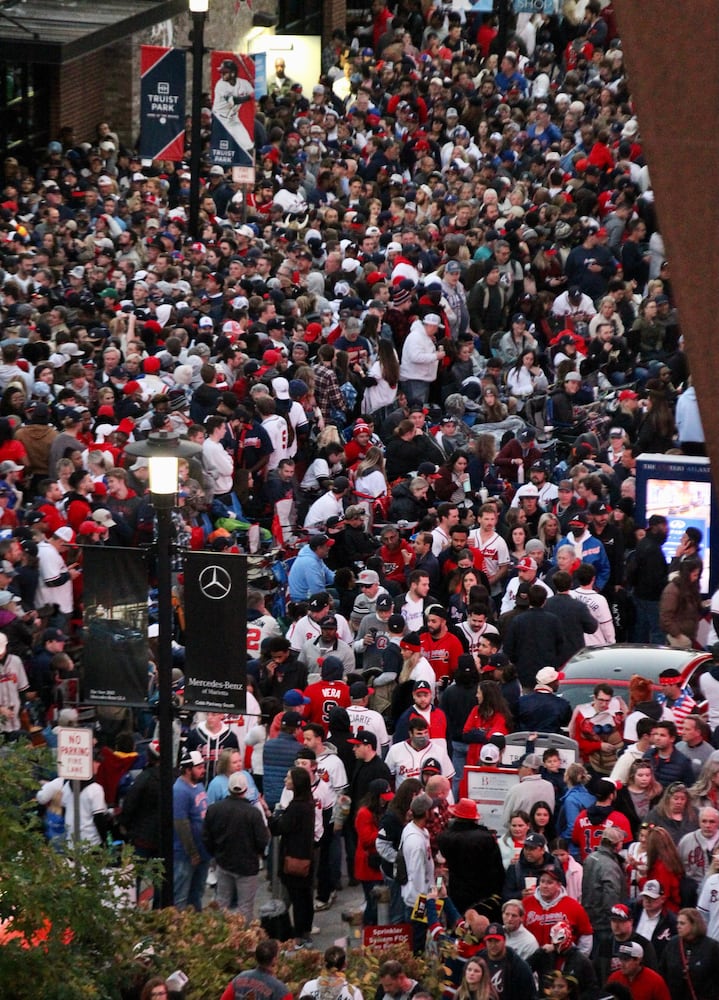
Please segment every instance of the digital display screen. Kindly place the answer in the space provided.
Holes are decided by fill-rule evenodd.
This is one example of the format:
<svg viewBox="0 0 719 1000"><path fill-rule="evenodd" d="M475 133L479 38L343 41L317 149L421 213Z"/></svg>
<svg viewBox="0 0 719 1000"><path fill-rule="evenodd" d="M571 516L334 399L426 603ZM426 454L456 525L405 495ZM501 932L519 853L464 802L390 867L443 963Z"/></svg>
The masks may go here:
<svg viewBox="0 0 719 1000"><path fill-rule="evenodd" d="M702 543L700 553L704 565L700 582L701 593L708 593L710 587L712 510L711 505L711 483L693 480L667 479L648 477L646 481L645 507L647 519L655 515L666 516L670 533L662 549L668 561L673 558L683 534L688 527L697 528L702 534Z"/></svg>
<svg viewBox="0 0 719 1000"><path fill-rule="evenodd" d="M719 522L719 511L716 507L716 496L712 482L710 461L707 457L649 453L638 456L636 464L636 493L635 520L638 527L645 527L650 517L660 515L667 519L670 534L663 548L666 559L672 558L685 531L692 526L702 533L699 554L703 564L703 571L700 581L701 593L710 595L718 585L719 557L719 530L714 538L711 525Z"/></svg>

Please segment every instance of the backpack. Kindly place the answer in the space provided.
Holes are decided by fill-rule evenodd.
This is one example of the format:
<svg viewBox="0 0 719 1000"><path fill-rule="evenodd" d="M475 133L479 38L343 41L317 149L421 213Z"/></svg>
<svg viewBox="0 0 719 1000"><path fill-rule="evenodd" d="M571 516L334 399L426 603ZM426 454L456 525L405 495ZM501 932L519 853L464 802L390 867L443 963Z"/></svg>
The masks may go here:
<svg viewBox="0 0 719 1000"><path fill-rule="evenodd" d="M393 876L394 880L398 885L403 886L408 883L408 872L402 846L400 846L397 853L393 868Z"/></svg>

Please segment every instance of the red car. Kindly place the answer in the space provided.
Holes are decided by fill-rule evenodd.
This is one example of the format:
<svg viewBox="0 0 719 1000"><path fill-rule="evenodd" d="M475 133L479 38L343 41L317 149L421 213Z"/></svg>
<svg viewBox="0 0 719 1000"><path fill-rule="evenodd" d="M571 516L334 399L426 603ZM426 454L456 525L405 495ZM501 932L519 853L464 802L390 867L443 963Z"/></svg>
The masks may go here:
<svg viewBox="0 0 719 1000"><path fill-rule="evenodd" d="M606 646L586 647L569 659L562 669L563 676L558 692L574 707L592 700L594 686L601 681L611 685L617 695L629 703L629 683L631 676L637 674L651 681L659 692L659 674L669 668L676 668L682 676L682 685L689 685L698 704L702 707L704 699L698 683L700 677L714 662L709 652L677 649L663 646L635 644L616 644Z"/></svg>

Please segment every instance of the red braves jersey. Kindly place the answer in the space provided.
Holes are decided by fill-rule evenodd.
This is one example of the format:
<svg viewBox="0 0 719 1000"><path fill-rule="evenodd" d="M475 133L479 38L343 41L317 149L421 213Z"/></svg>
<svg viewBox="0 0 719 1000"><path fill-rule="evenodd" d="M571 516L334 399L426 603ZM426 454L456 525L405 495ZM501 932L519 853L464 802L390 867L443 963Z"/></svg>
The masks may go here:
<svg viewBox="0 0 719 1000"><path fill-rule="evenodd" d="M593 934L593 929L587 913L581 905L563 891L555 902L549 906L540 902L536 895L522 899L525 910L525 926L535 937L541 947L547 944L551 944L550 933L552 925L564 920L570 924L575 941L579 941L580 937Z"/></svg>
<svg viewBox="0 0 719 1000"><path fill-rule="evenodd" d="M600 843L604 830L608 827L618 827L625 833L624 844L628 845L633 839L630 825L624 814L616 810L609 813L605 820L594 824L587 814L587 810L582 810L575 821L572 832L572 841L580 850L580 860L583 864L588 854L596 850Z"/></svg>
<svg viewBox="0 0 719 1000"><path fill-rule="evenodd" d="M303 693L310 699L310 704L306 708L305 716L307 721L320 724L324 727L326 736L328 729L328 719L330 710L335 707L347 708L350 704L349 686L343 681L319 681L308 686Z"/></svg>
<svg viewBox="0 0 719 1000"><path fill-rule="evenodd" d="M429 662L438 681L445 676L452 676L456 670L459 656L465 654L461 641L453 634L448 632L441 638L434 640L428 632L422 632L421 637L421 650L423 655Z"/></svg>
<svg viewBox="0 0 719 1000"><path fill-rule="evenodd" d="M410 568L414 565L415 559L414 549L405 540L401 540L399 548L392 550L386 545L380 546L379 555L383 563L383 572L386 579L393 581L403 586L406 584L405 573L408 564ZM408 551L412 557L407 565L402 556L402 551Z"/></svg>

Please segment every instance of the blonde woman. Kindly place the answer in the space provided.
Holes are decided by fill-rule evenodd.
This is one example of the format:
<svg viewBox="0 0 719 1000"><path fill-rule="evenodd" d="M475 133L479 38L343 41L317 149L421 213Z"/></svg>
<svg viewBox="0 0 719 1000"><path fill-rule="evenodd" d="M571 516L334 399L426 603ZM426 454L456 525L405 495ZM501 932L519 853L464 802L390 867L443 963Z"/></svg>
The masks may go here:
<svg viewBox="0 0 719 1000"><path fill-rule="evenodd" d="M719 808L719 760L710 757L703 767L697 780L689 790L690 797L693 804L697 809L707 806Z"/></svg>
<svg viewBox="0 0 719 1000"><path fill-rule="evenodd" d="M368 449L366 456L358 465L355 475L355 492L363 499L376 499L387 494L387 482L385 474L385 464L382 449L373 446Z"/></svg>

